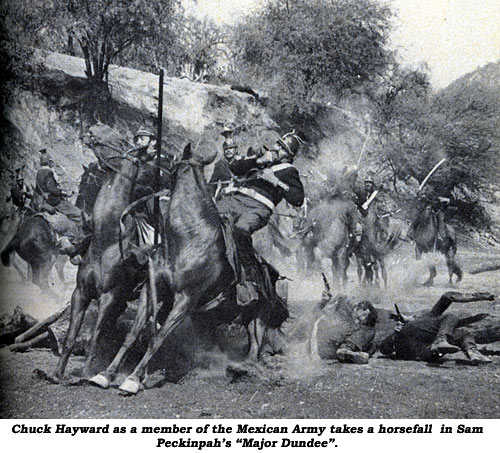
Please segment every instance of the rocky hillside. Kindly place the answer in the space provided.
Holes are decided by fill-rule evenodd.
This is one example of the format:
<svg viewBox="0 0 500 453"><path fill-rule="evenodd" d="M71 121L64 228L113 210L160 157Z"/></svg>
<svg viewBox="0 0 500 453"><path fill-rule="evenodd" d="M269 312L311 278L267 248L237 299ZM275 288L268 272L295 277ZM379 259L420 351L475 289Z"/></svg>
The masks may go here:
<svg viewBox="0 0 500 453"><path fill-rule="evenodd" d="M67 189L75 189L82 172L82 165L94 159L93 153L83 145L79 137L93 121L100 121L110 126L131 140L134 132L142 125L155 131L158 106L158 76L127 68L111 67L109 79L109 94L89 93L86 85L84 60L61 54L36 52L41 70L34 78L26 81L4 107L3 114L4 119L1 164L3 171L0 189L3 211L5 196L12 178L11 170L25 164L25 182L33 183L40 149L47 148L55 163L55 169L63 186ZM189 142L202 146L212 146L220 149L223 139L220 134L225 127L246 126L245 141L249 146L264 143L276 137L276 125L251 95L225 87L202 84L166 77L164 85L163 120L163 149L172 152L181 149Z"/></svg>

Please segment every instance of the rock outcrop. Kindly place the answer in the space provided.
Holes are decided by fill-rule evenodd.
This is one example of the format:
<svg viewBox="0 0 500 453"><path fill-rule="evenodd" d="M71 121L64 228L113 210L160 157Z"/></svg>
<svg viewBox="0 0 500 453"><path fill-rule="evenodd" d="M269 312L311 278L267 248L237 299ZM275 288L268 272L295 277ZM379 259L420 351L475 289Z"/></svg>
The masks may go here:
<svg viewBox="0 0 500 453"><path fill-rule="evenodd" d="M55 169L64 188L68 190L75 190L82 171L82 164L87 164L94 159L93 153L79 139L93 121L100 121L112 127L131 141L134 132L142 125L156 131L158 104L158 76L128 68L114 66L109 71L109 91L89 91L84 72L85 66L82 59L61 54L36 51L36 56L40 61L42 70L27 84L28 88L19 89L4 107L3 115L5 119L1 163L4 172L0 189L3 208L10 180L11 171L25 164L25 181L32 184L37 166L39 148L47 148L55 163ZM178 152L189 142L197 146L221 147L223 140L221 133L225 128L241 127L241 144L245 146L261 146L278 137L277 126L252 95L232 89L228 86L215 86L166 77L164 85L163 118L163 138L162 149L168 152Z"/></svg>

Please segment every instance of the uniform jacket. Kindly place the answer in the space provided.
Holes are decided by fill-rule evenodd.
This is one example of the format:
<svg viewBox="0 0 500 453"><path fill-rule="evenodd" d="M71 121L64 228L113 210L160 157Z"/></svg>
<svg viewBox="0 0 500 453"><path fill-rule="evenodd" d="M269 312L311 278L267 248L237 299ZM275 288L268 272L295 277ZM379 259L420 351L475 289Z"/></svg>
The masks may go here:
<svg viewBox="0 0 500 453"><path fill-rule="evenodd" d="M19 208L23 208L25 206L26 198L31 198L31 195L27 192L27 187L23 184L21 188L16 182L11 188L10 192L10 196L7 201L11 200L14 205Z"/></svg>
<svg viewBox="0 0 500 453"><path fill-rule="evenodd" d="M218 184L217 183L221 181L230 181L233 175L230 169L229 164L225 158L220 158L214 165L213 172L210 179L209 184L209 189L212 196L216 193L217 188ZM226 183L222 185L223 189L225 187L230 183Z"/></svg>
<svg viewBox="0 0 500 453"><path fill-rule="evenodd" d="M252 170L259 170L255 158L234 160L229 167L235 176L244 176L251 181L243 182L242 187L245 189L249 189L253 190L268 200L275 206L283 199L295 207L301 206L304 200L304 189L298 171L292 164L286 163L275 164L270 167L274 174L280 181L288 186L290 190L286 191L281 187L276 187L268 181L258 178L256 174L254 180ZM237 187L234 191L238 191Z"/></svg>
<svg viewBox="0 0 500 453"><path fill-rule="evenodd" d="M39 169L36 175L36 185L35 192L38 196L40 204L43 204L44 200L52 206L56 206L64 199L61 188L56 180L53 172L51 168L47 166L43 166L43 167Z"/></svg>

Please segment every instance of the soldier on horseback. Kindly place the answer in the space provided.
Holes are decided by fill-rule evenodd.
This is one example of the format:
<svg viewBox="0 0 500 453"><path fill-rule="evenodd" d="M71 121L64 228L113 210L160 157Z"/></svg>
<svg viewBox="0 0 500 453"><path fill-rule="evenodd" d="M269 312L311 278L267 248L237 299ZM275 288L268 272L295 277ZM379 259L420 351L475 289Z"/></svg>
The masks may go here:
<svg viewBox="0 0 500 453"><path fill-rule="evenodd" d="M40 162L41 168L37 171L35 193L33 199L33 207L36 212L46 212L51 215L45 217L54 231L63 236L60 242L60 250L61 254L66 254L73 258L78 254L79 242L83 236L82 232L83 226L83 216L82 211L67 200L70 195L61 189L52 169L52 162L45 149L41 150Z"/></svg>
<svg viewBox="0 0 500 453"><path fill-rule="evenodd" d="M298 171L292 163L302 141L293 131L279 139L271 149L259 152L255 155L233 160L229 168L235 176L245 180L240 184L230 184L225 190L224 196L218 203L218 209L221 214L229 215L234 221L233 233L239 248L239 258L242 269L240 283L237 287L237 296L240 303L245 304L258 300L259 276L258 264L253 250L251 234L266 226L270 219L274 208L284 199L292 205L298 207L302 205L304 198L304 189Z"/></svg>
<svg viewBox="0 0 500 453"><path fill-rule="evenodd" d="M362 217L366 217L369 209L376 211L377 219L375 225L377 232L377 238L383 240L387 235L388 231L388 216L385 216L387 220L384 222L380 220L381 216L388 213L389 211L383 198L382 188L377 183L376 177L373 172L369 171L364 179L364 184L362 188L356 187L354 189L354 201ZM357 224L356 229L356 237L359 237L362 233L363 227Z"/></svg>
<svg viewBox="0 0 500 453"><path fill-rule="evenodd" d="M151 195L155 192L155 184L157 167L150 162L141 166L135 183L131 198L134 201L146 196ZM153 217L154 207L154 202L151 197L135 214L135 219L142 237L148 244L152 238L154 221ZM142 126L134 135L134 144L136 148L145 150L147 156L146 160L152 161L156 154L156 135ZM171 189L172 183L171 173L161 167L160 172L160 184L162 189ZM160 201L164 201L162 196Z"/></svg>
<svg viewBox="0 0 500 453"><path fill-rule="evenodd" d="M15 181L11 187L10 194L6 200L7 202L11 201L16 208L21 212L26 208L26 204L27 200L32 198L33 196L27 187L24 183L24 177L22 172L23 168L21 167L15 170Z"/></svg>
<svg viewBox="0 0 500 453"><path fill-rule="evenodd" d="M213 172L210 178L209 185L210 183L212 195L217 199L223 190L229 185L229 181L234 177L230 167L237 154L237 145L231 137L227 137L223 143L223 156L215 162Z"/></svg>
<svg viewBox="0 0 500 453"><path fill-rule="evenodd" d="M451 200L450 198L437 195L436 191L427 185L426 190L417 192L417 213L407 233L407 238L413 240L415 230L419 222L421 213L425 208L430 207L432 210L436 220L438 235L443 241L451 239L445 222L446 212L450 204Z"/></svg>

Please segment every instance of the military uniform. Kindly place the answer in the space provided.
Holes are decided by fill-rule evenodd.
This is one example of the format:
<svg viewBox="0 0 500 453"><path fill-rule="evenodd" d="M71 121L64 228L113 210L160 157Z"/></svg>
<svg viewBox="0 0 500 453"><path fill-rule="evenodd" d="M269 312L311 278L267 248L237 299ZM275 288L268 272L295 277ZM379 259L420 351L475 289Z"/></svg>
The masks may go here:
<svg viewBox="0 0 500 453"><path fill-rule="evenodd" d="M67 200L55 177L52 169L48 166L43 165L38 171L36 175L36 184L35 193L37 196L38 209L41 211L45 210L50 213L54 213L57 211L64 215L73 222L80 222L82 219L82 215L81 211Z"/></svg>
<svg viewBox="0 0 500 453"><path fill-rule="evenodd" d="M37 171L35 193L33 199L33 206L36 211L41 212L47 212L53 215L45 217L54 231L63 237L60 242L60 249L61 253L68 254L71 258L76 255L83 239L83 215L82 211L67 200L65 195L58 183L50 166L50 157L43 151L40 160L41 168Z"/></svg>
<svg viewBox="0 0 500 453"><path fill-rule="evenodd" d="M258 269L253 250L251 234L267 225L275 207L284 199L292 205L298 207L302 205L304 198L304 189L297 169L290 163L285 162L272 164L267 169L267 179L263 179L262 170L258 169L261 164L259 156L232 160L230 167L231 172L237 177L245 177L246 181L239 185L231 184L226 188L224 197L216 204L220 213L229 215L234 221L233 233L239 248L239 257L243 270L243 279L252 284L256 292L256 284L259 280ZM287 134L277 143L292 157L298 149L300 141L296 136ZM256 296L250 288L251 297Z"/></svg>
<svg viewBox="0 0 500 453"><path fill-rule="evenodd" d="M11 186L10 195L6 200L7 202L11 201L19 210L25 209L27 199L32 197L32 196L24 183L22 179L19 179Z"/></svg>
<svg viewBox="0 0 500 453"><path fill-rule="evenodd" d="M415 210L415 214L414 219L408 231L407 236L409 239L413 239L414 231L418 224L422 212L427 206L431 206L436 216L437 229L439 237L444 240L449 238L449 233L446 227L445 219L446 215L446 211L451 201L450 198L438 196L436 192L428 185L425 190L417 193L417 198L415 202L417 206Z"/></svg>
<svg viewBox="0 0 500 453"><path fill-rule="evenodd" d="M209 181L209 188L211 195L218 198L221 191L227 187L233 177L233 174L230 167L235 157L232 153L236 153L237 146L231 138L227 138L223 144L223 156L215 162L212 174ZM231 155L227 154L231 151Z"/></svg>
<svg viewBox="0 0 500 453"><path fill-rule="evenodd" d="M380 350L383 354L392 356L397 359L406 360L418 360L433 362L440 360L443 354L458 352L461 348L473 363L490 363L489 359L481 355L478 351L473 335L468 332L462 332L455 330L460 322L460 316L453 314L443 314L453 301L453 297L448 297L445 293L430 311L426 311L402 326L400 330L396 331L381 342ZM448 343L448 338L453 344ZM454 344L459 344L459 347Z"/></svg>

